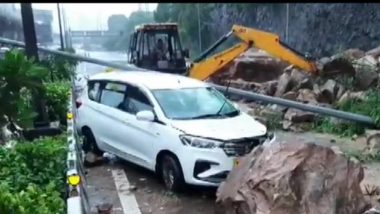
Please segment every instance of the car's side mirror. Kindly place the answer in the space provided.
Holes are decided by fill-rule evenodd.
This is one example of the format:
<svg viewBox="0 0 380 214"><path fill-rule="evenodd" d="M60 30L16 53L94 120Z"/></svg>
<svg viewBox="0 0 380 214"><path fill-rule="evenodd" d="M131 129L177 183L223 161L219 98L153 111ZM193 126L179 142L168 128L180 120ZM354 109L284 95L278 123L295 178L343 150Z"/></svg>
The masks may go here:
<svg viewBox="0 0 380 214"><path fill-rule="evenodd" d="M144 111L137 112L136 116L137 120L144 121L153 122L155 120L155 116L152 111L148 111L144 110Z"/></svg>
<svg viewBox="0 0 380 214"><path fill-rule="evenodd" d="M189 58L189 49L184 49L183 51L183 55L185 58Z"/></svg>

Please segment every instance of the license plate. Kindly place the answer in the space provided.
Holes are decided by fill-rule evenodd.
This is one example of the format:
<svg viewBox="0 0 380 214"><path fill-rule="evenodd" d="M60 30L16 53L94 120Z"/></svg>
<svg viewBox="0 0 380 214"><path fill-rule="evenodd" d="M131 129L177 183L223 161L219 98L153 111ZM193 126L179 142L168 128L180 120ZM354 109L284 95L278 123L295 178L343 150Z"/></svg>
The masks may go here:
<svg viewBox="0 0 380 214"><path fill-rule="evenodd" d="M240 164L240 160L237 158L236 157L233 161L233 165L234 167L239 165Z"/></svg>

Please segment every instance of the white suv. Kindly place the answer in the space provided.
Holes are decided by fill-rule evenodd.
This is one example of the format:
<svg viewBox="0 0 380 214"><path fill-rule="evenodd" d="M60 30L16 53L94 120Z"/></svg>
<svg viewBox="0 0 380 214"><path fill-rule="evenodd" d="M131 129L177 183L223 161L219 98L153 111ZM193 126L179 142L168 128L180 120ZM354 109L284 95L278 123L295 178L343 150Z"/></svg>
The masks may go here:
<svg viewBox="0 0 380 214"><path fill-rule="evenodd" d="M181 190L185 183L189 184L207 186L218 186L226 177L228 173L238 162L237 158L250 152L256 145L264 143L271 143L275 140L274 136L267 133L266 127L245 113L241 112L233 103L229 101L218 91L204 82L183 76L153 72L118 72L102 73L91 76L88 81L87 89L77 101L77 115L76 120L79 130L84 136L84 147L86 151L91 150L99 155L106 151L126 160L156 172L162 177L167 188L174 191Z"/></svg>

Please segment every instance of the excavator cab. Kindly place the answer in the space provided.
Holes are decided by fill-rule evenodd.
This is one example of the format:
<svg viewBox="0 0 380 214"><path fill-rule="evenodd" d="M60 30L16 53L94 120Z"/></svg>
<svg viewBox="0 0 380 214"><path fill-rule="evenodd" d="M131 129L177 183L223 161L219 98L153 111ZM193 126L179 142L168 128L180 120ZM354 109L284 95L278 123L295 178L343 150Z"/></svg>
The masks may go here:
<svg viewBox="0 0 380 214"><path fill-rule="evenodd" d="M168 73L183 74L187 71L185 58L189 58L189 50L183 50L180 41L177 24L156 24L146 24L136 27L135 30L130 37L130 42L128 52L129 57L128 62L137 66L137 67Z"/></svg>

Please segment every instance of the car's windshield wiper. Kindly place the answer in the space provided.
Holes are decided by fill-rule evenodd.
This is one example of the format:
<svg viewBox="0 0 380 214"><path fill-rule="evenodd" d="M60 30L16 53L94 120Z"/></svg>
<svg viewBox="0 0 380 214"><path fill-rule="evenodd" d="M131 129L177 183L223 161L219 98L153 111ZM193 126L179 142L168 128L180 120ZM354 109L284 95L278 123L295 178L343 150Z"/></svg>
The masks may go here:
<svg viewBox="0 0 380 214"><path fill-rule="evenodd" d="M189 118L192 119L197 119L210 118L220 116L217 114L206 114L202 115L196 116Z"/></svg>

